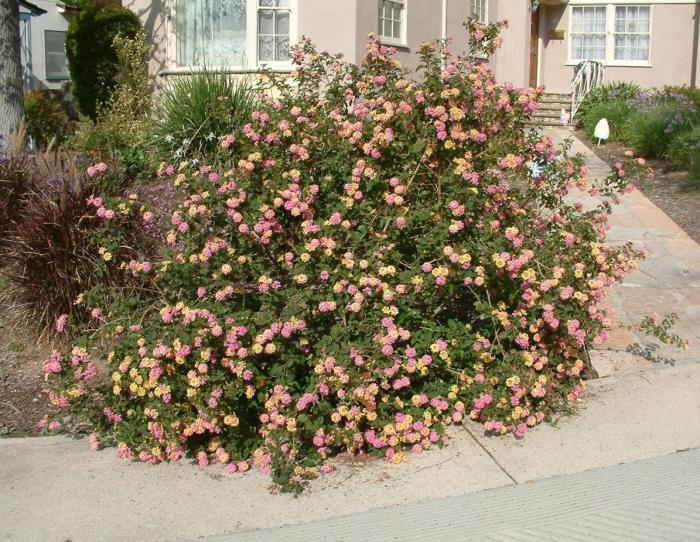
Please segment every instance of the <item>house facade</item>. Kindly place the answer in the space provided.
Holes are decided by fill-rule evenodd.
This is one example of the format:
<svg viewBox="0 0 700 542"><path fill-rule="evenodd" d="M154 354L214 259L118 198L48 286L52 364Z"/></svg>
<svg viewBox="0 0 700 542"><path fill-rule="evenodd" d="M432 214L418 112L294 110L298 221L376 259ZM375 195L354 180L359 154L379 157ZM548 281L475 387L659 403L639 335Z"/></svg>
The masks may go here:
<svg viewBox="0 0 700 542"><path fill-rule="evenodd" d="M41 89L50 90L60 90L63 84L70 80L65 49L65 39L69 21L66 17L66 10L61 3L54 0L35 0L31 2L25 1L19 1L21 57L22 75L24 90L31 90Z"/></svg>
<svg viewBox="0 0 700 542"><path fill-rule="evenodd" d="M153 43L150 70L153 76L161 80L175 74L191 73L206 67L226 68L234 73L251 73L264 66L275 71L291 71L287 49L302 36L308 36L319 49L342 54L351 62L358 62L364 54L368 34L373 33L397 48L397 58L413 69L418 63L417 49L421 42L449 36L454 37L453 52L466 47L466 32L461 23L471 15L484 22L507 19L510 24L503 34L503 47L488 60L497 78L521 86L544 85L549 92L569 92L575 65L589 58L605 65L605 81L622 80L636 82L645 87L666 85L700 85L698 40L700 13L700 0L407 0L123 0L122 4L139 16Z"/></svg>

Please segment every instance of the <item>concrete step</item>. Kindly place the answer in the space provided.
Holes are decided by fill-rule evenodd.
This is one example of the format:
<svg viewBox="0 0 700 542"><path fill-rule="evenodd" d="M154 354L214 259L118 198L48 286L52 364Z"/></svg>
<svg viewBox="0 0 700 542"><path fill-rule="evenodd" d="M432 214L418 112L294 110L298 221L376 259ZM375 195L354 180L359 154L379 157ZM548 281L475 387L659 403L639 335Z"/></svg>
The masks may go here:
<svg viewBox="0 0 700 542"><path fill-rule="evenodd" d="M555 102L566 102L571 103L571 93L545 93L540 99L540 103Z"/></svg>
<svg viewBox="0 0 700 542"><path fill-rule="evenodd" d="M538 105L538 111L559 111L562 109L569 111L571 107L571 102L561 101L563 102L540 102Z"/></svg>

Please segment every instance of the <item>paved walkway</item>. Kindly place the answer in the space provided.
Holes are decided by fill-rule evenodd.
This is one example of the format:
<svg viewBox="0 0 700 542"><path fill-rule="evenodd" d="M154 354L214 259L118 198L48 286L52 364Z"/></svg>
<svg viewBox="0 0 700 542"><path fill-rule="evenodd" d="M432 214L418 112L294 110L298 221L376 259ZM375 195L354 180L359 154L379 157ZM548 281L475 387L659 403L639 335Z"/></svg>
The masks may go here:
<svg viewBox="0 0 700 542"><path fill-rule="evenodd" d="M284 531L285 540L318 532L327 540L340 540L352 526L357 539L410 539L420 532L424 538L488 539L487 535L509 540L573 539L578 535L597 540L607 535L644 540L700 540L697 516L683 511L698 504L698 452L673 455L679 450L700 449L700 248L639 192L627 196L613 214L613 237L642 243L650 254L640 270L612 292L612 304L619 309L619 326L638 323L639 315L671 309L681 313L684 320L678 331L696 343L686 352L656 347L654 341L619 327L610 345L594 354L602 378L589 383L589 392L578 414L530 432L525 440L485 437L477 424L454 429L451 445L412 458L409 464L394 466L381 461L354 461L338 458L338 472L317 479L301 497L268 494L269 478L257 473L230 476L213 468L203 470L188 464L154 466L118 461L111 450L92 453L86 441L57 437L26 439L0 439L0 540L41 542L156 541L188 540L318 521L308 527L243 534L241 540L272 539ZM593 173L604 174L607 168L578 141L573 148L585 152ZM677 530L667 530L667 515L679 514ZM634 463L620 470L613 465Z"/></svg>
<svg viewBox="0 0 700 542"><path fill-rule="evenodd" d="M204 542L239 542L404 541L446 540L465 541L616 541L642 540L659 542L700 540L700 449L666 456L513 486L410 505L389 507L365 513L309 523L302 525L234 534L208 539Z"/></svg>
<svg viewBox="0 0 700 542"><path fill-rule="evenodd" d="M646 251L647 258L641 262L639 271L629 276L623 284L612 289L608 301L618 314L609 340L591 355L600 376L605 377L613 373L643 370L655 366L669 366L700 361L700 247L662 211L638 190L622 197L622 203L614 207L608 239L611 243L633 241L636 247ZM663 345L654 339L635 330L643 317L655 312L661 316L675 311L681 318L673 330L691 341L691 348L686 351ZM555 128L547 131L558 142L569 136L573 141L572 151L584 154L592 178L607 177L611 168L568 130Z"/></svg>

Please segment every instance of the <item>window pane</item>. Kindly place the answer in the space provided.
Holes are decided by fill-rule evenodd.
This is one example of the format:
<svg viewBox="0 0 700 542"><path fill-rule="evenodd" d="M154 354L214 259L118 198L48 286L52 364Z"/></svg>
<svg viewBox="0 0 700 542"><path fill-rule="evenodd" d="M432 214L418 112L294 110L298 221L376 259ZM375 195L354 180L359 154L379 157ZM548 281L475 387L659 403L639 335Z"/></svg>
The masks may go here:
<svg viewBox="0 0 700 542"><path fill-rule="evenodd" d="M46 75L47 79L63 79L68 78L68 71L67 58L65 52L65 41L66 33L58 31L45 31L44 35L45 39L45 59Z"/></svg>
<svg viewBox="0 0 700 542"><path fill-rule="evenodd" d="M275 53L276 55L275 60L280 61L285 61L289 59L289 38L285 36L275 38L276 44Z"/></svg>
<svg viewBox="0 0 700 542"><path fill-rule="evenodd" d="M288 37L289 31L289 12L285 11L279 11L276 18L275 33L284 35Z"/></svg>
<svg viewBox="0 0 700 542"><path fill-rule="evenodd" d="M274 37L270 36L260 36L258 42L258 57L260 61L274 61Z"/></svg>
<svg viewBox="0 0 700 542"><path fill-rule="evenodd" d="M401 38L401 33L400 22L396 21L393 24L393 36L396 40Z"/></svg>
<svg viewBox="0 0 700 542"><path fill-rule="evenodd" d="M178 64L182 66L240 66L245 63L246 49L246 0L179 0L176 9L176 19L178 46Z"/></svg>
<svg viewBox="0 0 700 542"><path fill-rule="evenodd" d="M258 30L259 34L270 35L274 34L274 12L271 10L264 10L260 9L258 13Z"/></svg>

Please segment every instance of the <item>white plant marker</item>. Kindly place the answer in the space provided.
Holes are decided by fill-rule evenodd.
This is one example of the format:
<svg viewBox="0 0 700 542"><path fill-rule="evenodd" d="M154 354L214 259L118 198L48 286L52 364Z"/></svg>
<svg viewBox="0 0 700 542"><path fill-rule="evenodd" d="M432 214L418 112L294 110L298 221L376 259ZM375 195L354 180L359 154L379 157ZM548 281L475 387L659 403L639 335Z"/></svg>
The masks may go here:
<svg viewBox="0 0 700 542"><path fill-rule="evenodd" d="M601 118L597 124L594 130L594 137L598 139L598 146L600 146L601 140L607 140L609 137L609 126L608 122L606 118Z"/></svg>

